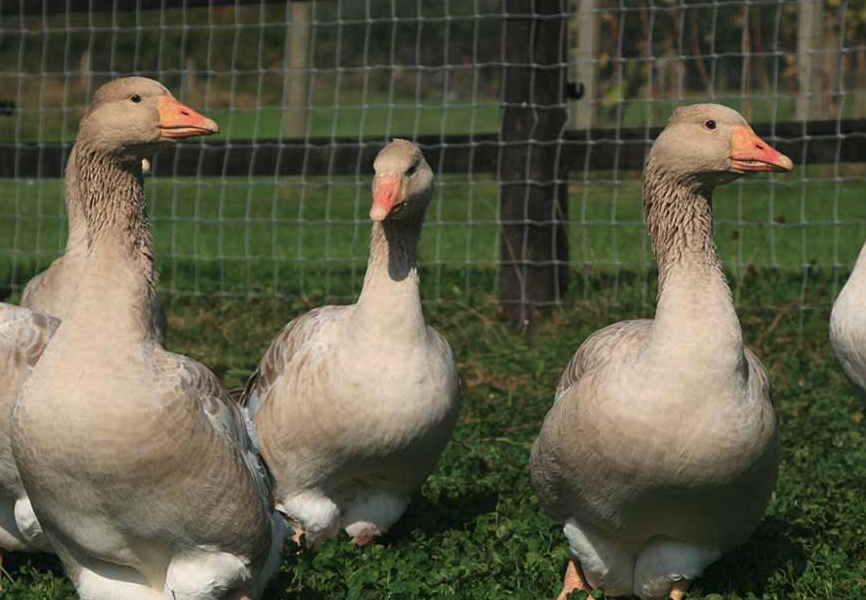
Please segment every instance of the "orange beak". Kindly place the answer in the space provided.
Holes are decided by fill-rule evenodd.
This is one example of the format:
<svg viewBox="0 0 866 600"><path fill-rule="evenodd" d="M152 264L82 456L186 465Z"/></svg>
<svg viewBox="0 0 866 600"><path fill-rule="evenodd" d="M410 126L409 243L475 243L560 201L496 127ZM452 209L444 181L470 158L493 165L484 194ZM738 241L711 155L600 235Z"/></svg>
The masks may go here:
<svg viewBox="0 0 866 600"><path fill-rule="evenodd" d="M791 159L780 153L764 141L749 127L743 125L734 127L731 139L731 150L732 170L740 172L747 172L766 171L777 172L790 171L794 168Z"/></svg>
<svg viewBox="0 0 866 600"><path fill-rule="evenodd" d="M184 138L201 135L209 135L219 132L219 126L213 121L181 103L171 96L164 96L158 102L159 125L161 138Z"/></svg>
<svg viewBox="0 0 866 600"><path fill-rule="evenodd" d="M373 203L370 212L370 218L374 221L381 222L388 216L395 206L402 201L402 180L400 176L384 176L375 178L374 182Z"/></svg>

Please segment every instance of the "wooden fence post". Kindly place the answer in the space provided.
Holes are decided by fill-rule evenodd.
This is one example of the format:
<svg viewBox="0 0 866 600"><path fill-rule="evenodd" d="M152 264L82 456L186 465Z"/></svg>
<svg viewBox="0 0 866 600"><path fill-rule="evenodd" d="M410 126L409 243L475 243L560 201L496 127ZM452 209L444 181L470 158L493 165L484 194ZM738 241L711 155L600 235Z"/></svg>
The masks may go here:
<svg viewBox="0 0 866 600"><path fill-rule="evenodd" d="M799 5L798 28L797 68L799 89L796 104L796 118L802 121L823 119L827 117L823 114L823 57L820 53L824 46L823 0L801 0Z"/></svg>
<svg viewBox="0 0 866 600"><path fill-rule="evenodd" d="M283 133L286 138L304 138L307 133L309 115L308 104L309 100L310 38L310 30L311 2L307 0L293 0L291 6L292 20L290 34L290 50L288 54L288 63L284 71L283 104L286 109L284 118Z"/></svg>
<svg viewBox="0 0 866 600"><path fill-rule="evenodd" d="M511 322L521 330L532 331L539 316L560 301L567 286L568 246L564 223L567 212L567 193L562 194L562 179L567 179L567 173L561 170L561 138L567 119L565 92L567 80L565 35L567 30L567 1L506 0L505 34L504 100L500 136L503 143L499 160L501 237L500 300Z"/></svg>
<svg viewBox="0 0 866 600"><path fill-rule="evenodd" d="M571 102L570 128L580 130L587 130L593 126L598 94L597 85L599 34L599 21L598 6L599 0L575 0L577 7L578 30L577 35L576 64L576 81L583 85L584 89L583 96L578 107L578 102Z"/></svg>

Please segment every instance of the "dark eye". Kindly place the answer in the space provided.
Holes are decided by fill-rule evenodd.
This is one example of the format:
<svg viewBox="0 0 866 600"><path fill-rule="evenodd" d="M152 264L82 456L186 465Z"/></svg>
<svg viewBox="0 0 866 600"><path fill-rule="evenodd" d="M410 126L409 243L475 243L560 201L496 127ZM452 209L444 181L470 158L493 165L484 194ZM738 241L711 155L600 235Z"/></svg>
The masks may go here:
<svg viewBox="0 0 866 600"><path fill-rule="evenodd" d="M142 99L141 98L139 95L135 94L133 95L128 99L134 103L140 103Z"/></svg>
<svg viewBox="0 0 866 600"><path fill-rule="evenodd" d="M405 175L407 176L411 176L415 174L415 173L418 169L420 165L420 162L416 162L406 170Z"/></svg>
<svg viewBox="0 0 866 600"><path fill-rule="evenodd" d="M713 120L707 120L705 123L705 127L710 130L714 130L717 126L715 121Z"/></svg>

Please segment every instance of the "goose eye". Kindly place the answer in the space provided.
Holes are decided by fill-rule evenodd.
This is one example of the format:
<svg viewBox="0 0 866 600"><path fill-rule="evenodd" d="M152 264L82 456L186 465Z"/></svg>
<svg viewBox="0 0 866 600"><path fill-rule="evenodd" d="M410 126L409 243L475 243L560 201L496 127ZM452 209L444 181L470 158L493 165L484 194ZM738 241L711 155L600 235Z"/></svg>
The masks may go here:
<svg viewBox="0 0 866 600"><path fill-rule="evenodd" d="M416 162L406 170L405 175L407 176L411 176L415 174L415 173L418 169L420 163Z"/></svg>
<svg viewBox="0 0 866 600"><path fill-rule="evenodd" d="M140 95L135 94L129 97L129 99L134 103L140 103L142 99L141 99Z"/></svg>
<svg viewBox="0 0 866 600"><path fill-rule="evenodd" d="M713 120L707 120L705 123L705 127L710 130L714 130L717 126L715 121Z"/></svg>

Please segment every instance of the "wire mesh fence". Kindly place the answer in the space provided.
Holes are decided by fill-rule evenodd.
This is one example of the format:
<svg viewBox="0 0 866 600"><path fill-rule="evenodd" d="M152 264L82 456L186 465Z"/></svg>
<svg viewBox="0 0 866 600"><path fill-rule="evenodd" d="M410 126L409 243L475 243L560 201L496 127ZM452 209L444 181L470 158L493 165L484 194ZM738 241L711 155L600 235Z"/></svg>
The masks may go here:
<svg viewBox="0 0 866 600"><path fill-rule="evenodd" d="M512 244L527 246L538 227L554 226L547 255L520 254L516 271L552 264L562 276L546 300L560 302L570 273L575 295L600 287L616 299L622 280L637 280L650 298L653 260L643 228L639 162L655 133L678 104L711 101L738 108L772 144L782 145L798 165L794 175L755 177L718 190L715 205L717 243L725 264L737 278L752 267L771 268L801 279L800 305L827 306L866 235L866 154L866 1L680 1L382 0L121 2L4 0L0 8L0 287L14 293L64 249L66 232L62 183L63 160L86 102L99 85L119 75L140 74L158 79L186 103L215 119L223 129L219 136L158 156L148 193L164 293L325 297L343 302L359 292L366 263L372 158L383 140L400 137L418 140L437 171L438 185L421 240L422 278L427 300L492 294L509 274L500 267ZM519 121L531 130L528 143L509 135ZM505 204L508 189L518 189L516 213ZM534 211L538 188L548 189L542 212ZM515 101L518 82L528 98ZM509 172L509 160L523 162Z"/></svg>

